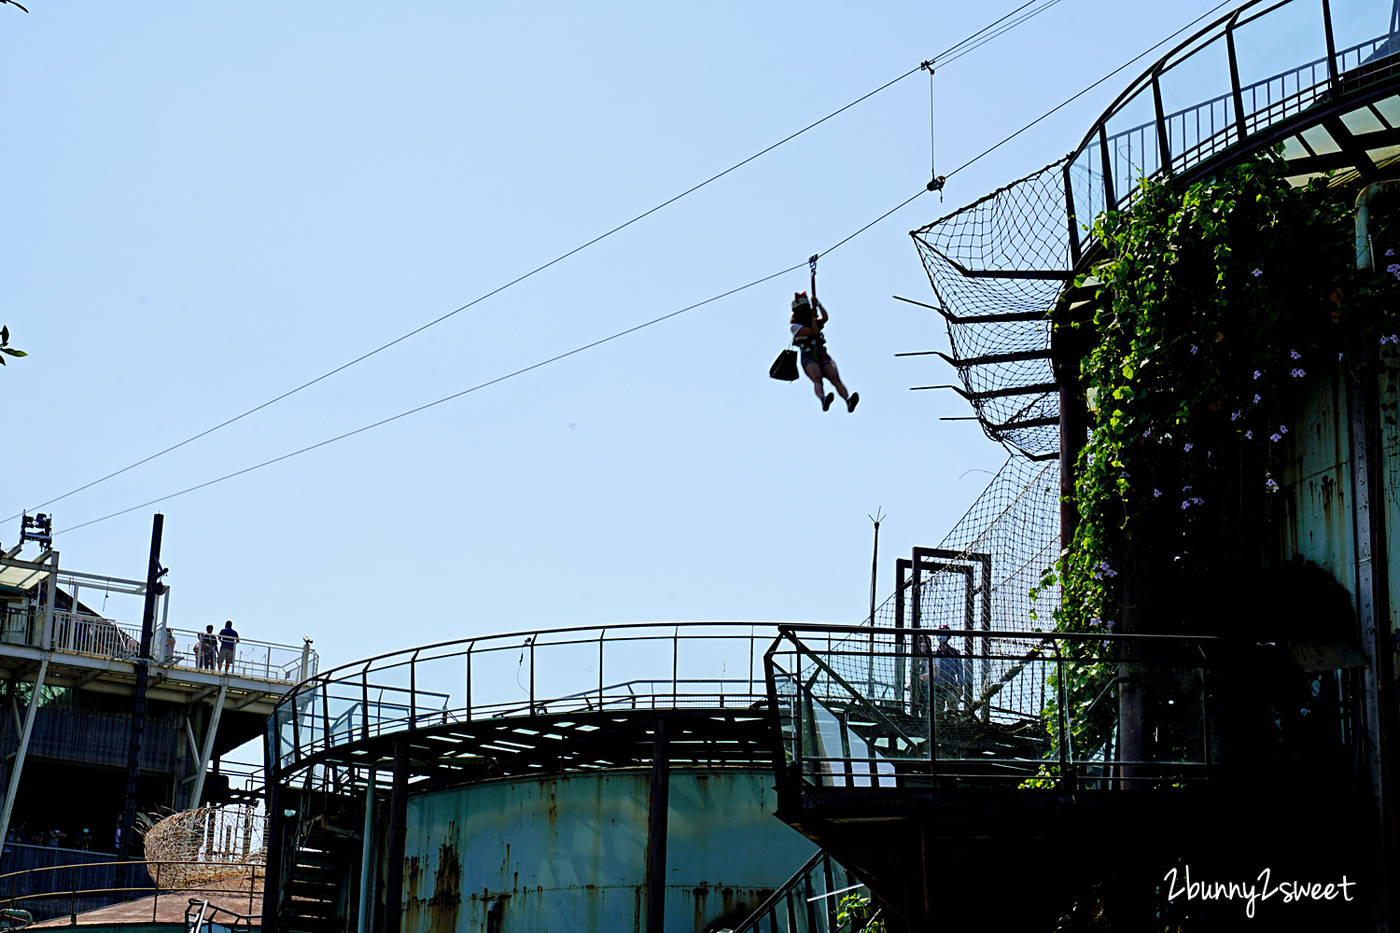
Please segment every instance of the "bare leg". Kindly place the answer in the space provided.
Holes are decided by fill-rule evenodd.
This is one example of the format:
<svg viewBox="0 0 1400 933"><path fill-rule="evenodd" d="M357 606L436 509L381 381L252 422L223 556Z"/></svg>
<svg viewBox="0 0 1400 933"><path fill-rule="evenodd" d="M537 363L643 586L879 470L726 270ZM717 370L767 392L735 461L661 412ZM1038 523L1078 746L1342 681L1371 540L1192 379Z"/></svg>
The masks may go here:
<svg viewBox="0 0 1400 933"><path fill-rule="evenodd" d="M807 362L804 367L806 373L814 383L815 393L819 400L824 398L822 369L816 362Z"/></svg>
<svg viewBox="0 0 1400 933"><path fill-rule="evenodd" d="M846 388L840 379L838 370L834 361L827 361L822 368L822 373L843 400L849 399L849 394ZM818 394L821 394L820 389L818 389Z"/></svg>

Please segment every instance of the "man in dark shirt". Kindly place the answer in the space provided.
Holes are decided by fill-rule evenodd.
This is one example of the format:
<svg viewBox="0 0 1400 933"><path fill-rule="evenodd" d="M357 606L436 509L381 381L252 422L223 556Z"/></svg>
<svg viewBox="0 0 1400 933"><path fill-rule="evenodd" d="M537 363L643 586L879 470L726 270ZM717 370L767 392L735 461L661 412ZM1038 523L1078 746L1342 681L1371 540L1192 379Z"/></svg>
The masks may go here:
<svg viewBox="0 0 1400 933"><path fill-rule="evenodd" d="M202 669L215 670L219 641L214 632L212 624L208 624L205 632L199 635L198 648L198 666Z"/></svg>
<svg viewBox="0 0 1400 933"><path fill-rule="evenodd" d="M231 672L235 655L236 647L240 639L238 634L230 619L219 633L220 646L219 659L220 668L224 672Z"/></svg>

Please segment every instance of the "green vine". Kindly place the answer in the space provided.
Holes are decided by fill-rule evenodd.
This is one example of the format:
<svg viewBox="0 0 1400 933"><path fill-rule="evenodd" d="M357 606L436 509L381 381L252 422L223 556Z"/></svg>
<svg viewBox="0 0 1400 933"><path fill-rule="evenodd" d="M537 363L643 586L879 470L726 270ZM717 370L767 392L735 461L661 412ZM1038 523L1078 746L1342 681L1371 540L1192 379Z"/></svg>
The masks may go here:
<svg viewBox="0 0 1400 933"><path fill-rule="evenodd" d="M1286 183L1282 157L1271 154L1179 191L1169 182L1145 182L1132 210L1100 215L1093 232L1111 257L1075 284L1097 291L1092 317L1060 322L1055 338L1082 347L1080 376L1090 420L1089 438L1076 463L1075 500L1080 516L1073 542L1041 582L1062 587L1055 628L1068 632L1121 632L1128 612L1136 630L1171 631L1171 596L1217 572L1260 559L1261 533L1273 514L1279 471L1291 445L1288 417L1310 371L1334 366L1349 353L1391 343L1399 263L1388 277L1356 272L1351 206L1323 186L1296 188ZM1111 721L1110 704L1088 711L1110 680L1112 665L1086 663L1066 669L1069 720L1080 750L1097 746ZM1094 650L1066 643L1063 651L1092 662ZM1382 269L1398 260L1377 252Z"/></svg>

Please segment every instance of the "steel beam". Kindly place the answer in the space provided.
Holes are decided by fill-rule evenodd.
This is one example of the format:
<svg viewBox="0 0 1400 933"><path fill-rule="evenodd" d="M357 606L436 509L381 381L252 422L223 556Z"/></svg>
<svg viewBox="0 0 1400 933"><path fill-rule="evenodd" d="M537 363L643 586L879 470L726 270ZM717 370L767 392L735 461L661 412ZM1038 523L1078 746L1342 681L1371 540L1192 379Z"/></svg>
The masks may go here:
<svg viewBox="0 0 1400 933"><path fill-rule="evenodd" d="M365 814L363 824L361 861L359 877L359 888L356 933L369 933L372 901L370 894L371 878L374 850L372 844L374 824L373 820L375 787L377 771L377 765L371 765L368 770L365 798Z"/></svg>
<svg viewBox="0 0 1400 933"><path fill-rule="evenodd" d="M390 796L385 858L386 863L383 911L378 928L379 933L398 933L401 929L407 806L407 786L410 775L410 752L407 736L399 736L394 743L393 779Z"/></svg>
<svg viewBox="0 0 1400 933"><path fill-rule="evenodd" d="M0 841L7 837L9 825L34 722L40 704L40 699L49 662L47 655L41 663L30 699L14 762L10 770L3 807L0 811Z"/></svg>
<svg viewBox="0 0 1400 933"><path fill-rule="evenodd" d="M646 858L646 933L664 933L665 916L666 853L669 806L669 749L666 716L657 716L654 727L651 783L649 801Z"/></svg>
<svg viewBox="0 0 1400 933"><path fill-rule="evenodd" d="M222 713L228 685L224 682L221 686L212 710L197 765L196 776L189 800L189 809L194 809L199 806L208 766Z"/></svg>

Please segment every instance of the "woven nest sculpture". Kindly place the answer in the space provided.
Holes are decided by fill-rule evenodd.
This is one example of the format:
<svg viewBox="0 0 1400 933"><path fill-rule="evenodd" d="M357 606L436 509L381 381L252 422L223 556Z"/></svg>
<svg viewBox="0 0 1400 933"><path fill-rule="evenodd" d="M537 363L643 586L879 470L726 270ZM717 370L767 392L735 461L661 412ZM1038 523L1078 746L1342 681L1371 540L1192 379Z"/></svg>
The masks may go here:
<svg viewBox="0 0 1400 933"><path fill-rule="evenodd" d="M251 876L255 869L261 870L265 863L264 847L266 816L259 808L245 807L207 807L174 813L151 825L144 833L146 861L152 877L162 889L195 888L228 879Z"/></svg>

